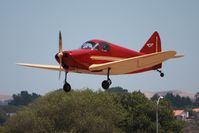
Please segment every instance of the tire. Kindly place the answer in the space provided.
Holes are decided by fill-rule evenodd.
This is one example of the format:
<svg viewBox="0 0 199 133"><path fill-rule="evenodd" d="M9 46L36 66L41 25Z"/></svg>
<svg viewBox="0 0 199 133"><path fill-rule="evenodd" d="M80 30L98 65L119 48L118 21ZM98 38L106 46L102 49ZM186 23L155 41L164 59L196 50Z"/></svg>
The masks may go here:
<svg viewBox="0 0 199 133"><path fill-rule="evenodd" d="M106 90L108 89L110 85L110 81L106 80L105 79L102 83L102 88Z"/></svg>
<svg viewBox="0 0 199 133"><path fill-rule="evenodd" d="M70 92L71 88L70 84L69 83L65 83L63 87L63 90L66 92Z"/></svg>
<svg viewBox="0 0 199 133"><path fill-rule="evenodd" d="M160 73L160 76L163 77L164 77L164 73Z"/></svg>

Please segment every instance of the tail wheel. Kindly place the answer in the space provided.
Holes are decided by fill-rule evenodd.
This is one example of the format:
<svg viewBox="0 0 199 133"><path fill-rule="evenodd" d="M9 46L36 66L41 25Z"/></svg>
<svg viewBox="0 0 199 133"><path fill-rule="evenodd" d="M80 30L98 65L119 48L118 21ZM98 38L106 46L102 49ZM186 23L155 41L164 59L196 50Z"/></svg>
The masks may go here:
<svg viewBox="0 0 199 133"><path fill-rule="evenodd" d="M162 77L164 77L164 73L161 72L160 75Z"/></svg>
<svg viewBox="0 0 199 133"><path fill-rule="evenodd" d="M161 77L164 77L164 73L160 70L157 70L160 74Z"/></svg>

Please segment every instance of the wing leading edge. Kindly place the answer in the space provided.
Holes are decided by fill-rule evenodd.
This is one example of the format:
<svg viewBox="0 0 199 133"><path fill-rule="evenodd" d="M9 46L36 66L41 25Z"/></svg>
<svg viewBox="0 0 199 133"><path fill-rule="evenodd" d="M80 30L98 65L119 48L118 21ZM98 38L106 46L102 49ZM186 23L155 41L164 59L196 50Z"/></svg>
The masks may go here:
<svg viewBox="0 0 199 133"><path fill-rule="evenodd" d="M46 65L38 64L34 64L20 63L15 63L18 65L28 67L37 68L51 70L59 71L63 71L65 70L61 67L60 69L60 66L54 65Z"/></svg>
<svg viewBox="0 0 199 133"><path fill-rule="evenodd" d="M125 74L136 71L141 70L145 68L148 68L159 64L169 59L174 58L175 58L176 52L177 51L167 51L163 52L158 52L150 54L147 54L140 56L129 58L124 59L116 61L100 64L94 64L89 67L89 70L92 71L107 71L108 68L110 68L110 74Z"/></svg>

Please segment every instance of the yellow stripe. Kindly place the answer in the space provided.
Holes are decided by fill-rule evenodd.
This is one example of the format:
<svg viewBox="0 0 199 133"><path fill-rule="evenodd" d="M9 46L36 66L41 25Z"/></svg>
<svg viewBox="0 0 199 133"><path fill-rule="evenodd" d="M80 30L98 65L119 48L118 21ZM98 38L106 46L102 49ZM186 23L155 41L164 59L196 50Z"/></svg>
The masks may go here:
<svg viewBox="0 0 199 133"><path fill-rule="evenodd" d="M105 56L91 56L90 58L93 60L101 60L112 61L116 61L124 59L124 58L117 57Z"/></svg>

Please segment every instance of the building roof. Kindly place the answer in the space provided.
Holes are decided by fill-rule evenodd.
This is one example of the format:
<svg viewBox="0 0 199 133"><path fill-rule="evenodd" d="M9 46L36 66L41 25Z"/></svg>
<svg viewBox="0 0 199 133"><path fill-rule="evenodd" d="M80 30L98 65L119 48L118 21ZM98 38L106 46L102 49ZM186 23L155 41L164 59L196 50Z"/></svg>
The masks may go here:
<svg viewBox="0 0 199 133"><path fill-rule="evenodd" d="M193 108L192 111L195 112L199 112L199 108Z"/></svg>
<svg viewBox="0 0 199 133"><path fill-rule="evenodd" d="M174 110L173 113L174 111L174 116L183 115L181 114L186 112L184 110Z"/></svg>

